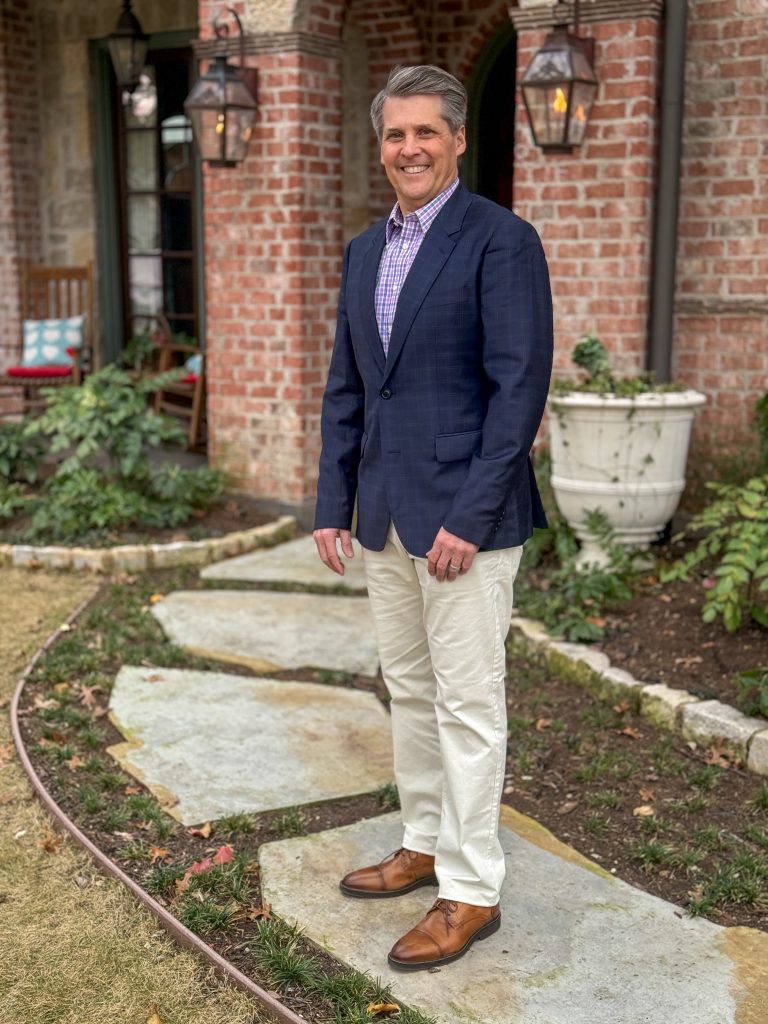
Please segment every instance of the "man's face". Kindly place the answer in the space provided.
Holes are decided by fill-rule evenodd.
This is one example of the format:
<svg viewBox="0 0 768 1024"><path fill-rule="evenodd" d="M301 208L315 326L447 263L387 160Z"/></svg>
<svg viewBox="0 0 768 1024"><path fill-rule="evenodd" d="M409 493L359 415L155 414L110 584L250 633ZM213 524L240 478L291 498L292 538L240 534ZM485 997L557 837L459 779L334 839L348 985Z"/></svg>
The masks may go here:
<svg viewBox="0 0 768 1024"><path fill-rule="evenodd" d="M442 114L442 101L439 96L427 94L405 97L390 97L385 100L383 108L383 129L381 147L381 162L396 193L402 213L408 214L426 205L448 186L458 175L458 156L466 150L464 126L453 136Z"/></svg>

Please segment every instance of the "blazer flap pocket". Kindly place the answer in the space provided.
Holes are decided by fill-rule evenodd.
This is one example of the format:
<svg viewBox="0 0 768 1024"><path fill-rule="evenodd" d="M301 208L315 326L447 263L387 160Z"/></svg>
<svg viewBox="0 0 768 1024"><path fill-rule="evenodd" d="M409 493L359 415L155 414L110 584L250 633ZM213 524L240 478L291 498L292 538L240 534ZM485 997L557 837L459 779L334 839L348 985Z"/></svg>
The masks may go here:
<svg viewBox="0 0 768 1024"><path fill-rule="evenodd" d="M470 459L481 446L483 433L482 429L469 431L439 435L435 437L435 452L437 461L444 462Z"/></svg>

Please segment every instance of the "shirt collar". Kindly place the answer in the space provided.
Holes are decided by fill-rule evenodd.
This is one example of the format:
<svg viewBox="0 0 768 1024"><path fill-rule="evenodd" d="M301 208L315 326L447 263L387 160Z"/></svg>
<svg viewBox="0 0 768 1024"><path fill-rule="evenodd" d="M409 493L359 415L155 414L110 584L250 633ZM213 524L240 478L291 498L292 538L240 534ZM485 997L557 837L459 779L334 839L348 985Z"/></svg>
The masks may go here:
<svg viewBox="0 0 768 1024"><path fill-rule="evenodd" d="M402 212L399 203L395 203L388 220L386 230L386 242L390 241L396 229L402 229L408 217L414 217L419 223L422 233L426 233L439 212L447 201L460 185L458 176L450 185L427 204L405 217Z"/></svg>

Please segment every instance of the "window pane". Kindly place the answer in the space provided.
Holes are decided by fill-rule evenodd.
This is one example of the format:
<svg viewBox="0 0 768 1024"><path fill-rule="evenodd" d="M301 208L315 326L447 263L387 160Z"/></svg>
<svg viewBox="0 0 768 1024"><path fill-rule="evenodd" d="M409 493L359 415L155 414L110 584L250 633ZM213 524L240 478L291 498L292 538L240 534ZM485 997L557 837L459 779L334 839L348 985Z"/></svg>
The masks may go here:
<svg viewBox="0 0 768 1024"><path fill-rule="evenodd" d="M132 315L153 314L159 312L162 308L162 259L158 256L130 256L129 261L129 283L131 310Z"/></svg>
<svg viewBox="0 0 768 1024"><path fill-rule="evenodd" d="M141 195L128 198L128 245L129 253L157 253L161 247L159 205L156 197L152 196Z"/></svg>
<svg viewBox="0 0 768 1024"><path fill-rule="evenodd" d="M152 129L126 132L126 179L128 191L150 191L156 188L157 165L156 150L156 132Z"/></svg>
<svg viewBox="0 0 768 1024"><path fill-rule="evenodd" d="M191 313L194 309L194 295L192 265L191 259L185 258L172 258L164 260L165 298L165 310L170 315L178 313Z"/></svg>
<svg viewBox="0 0 768 1024"><path fill-rule="evenodd" d="M163 196L162 201L162 243L163 249L173 251L191 251L193 247L192 216L192 209L191 198L184 196Z"/></svg>

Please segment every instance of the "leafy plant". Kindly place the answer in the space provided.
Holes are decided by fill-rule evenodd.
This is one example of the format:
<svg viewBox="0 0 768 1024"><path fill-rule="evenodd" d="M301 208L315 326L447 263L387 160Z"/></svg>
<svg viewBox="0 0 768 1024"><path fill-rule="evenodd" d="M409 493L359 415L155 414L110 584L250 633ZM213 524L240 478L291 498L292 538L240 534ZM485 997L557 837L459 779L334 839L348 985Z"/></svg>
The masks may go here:
<svg viewBox="0 0 768 1024"><path fill-rule="evenodd" d="M22 486L18 483L9 483L0 479L0 521L11 519L27 505L28 500L24 493Z"/></svg>
<svg viewBox="0 0 768 1024"><path fill-rule="evenodd" d="M768 718L768 666L741 671L734 678L738 692L738 704L745 713L751 715L760 715Z"/></svg>
<svg viewBox="0 0 768 1024"><path fill-rule="evenodd" d="M133 336L125 346L120 357L121 364L127 369L139 372L146 369L152 363L157 347L157 338L156 333L145 330Z"/></svg>
<svg viewBox="0 0 768 1024"><path fill-rule="evenodd" d="M24 482L32 485L38 478L38 465L45 450L45 445L39 437L29 435L26 429L27 423L22 421L18 423L0 423L0 484L4 482Z"/></svg>
<svg viewBox="0 0 768 1024"><path fill-rule="evenodd" d="M537 589L521 579L516 585L516 599L519 607L526 614L543 621L550 631L564 636L567 640L577 642L596 642L604 636L604 612L631 599L633 593L631 584L638 571L635 564L636 553L614 542L612 529L601 512L593 510L587 518L588 528L598 539L609 559L606 566L577 567L575 560L578 553L578 546L574 536L559 514L550 517L550 540L559 564L547 574L546 590Z"/></svg>
<svg viewBox="0 0 768 1024"><path fill-rule="evenodd" d="M716 497L689 525L680 537L693 532L704 531L705 535L691 552L661 572L661 581L690 580L694 570L708 562L717 561L713 577L702 606L702 617L705 622L712 622L720 615L728 632L735 632L748 617L768 629L768 481L768 474L752 478L742 485L709 484Z"/></svg>
<svg viewBox="0 0 768 1024"><path fill-rule="evenodd" d="M155 390L178 378L183 369L134 381L128 372L112 364L89 376L81 386L47 391L49 403L43 415L25 426L26 439L50 438L50 453L67 453L54 475L45 482L38 497L29 504L30 519L24 538L30 540L49 539L65 541L132 526L175 527L187 522L197 510L206 509L223 491L223 476L210 468L186 469L176 464L152 465L148 452L163 445L183 443L185 436L179 424L148 407L148 398Z"/></svg>
<svg viewBox="0 0 768 1024"><path fill-rule="evenodd" d="M568 380L554 381L553 392L557 394L564 394L576 391L614 395L618 397L633 397L641 394L681 390L681 385L674 383L657 383L651 374L641 374L623 379L614 375L608 353L602 341L594 335L585 334L575 346L571 358L575 365L587 372L587 379L578 381Z"/></svg>

